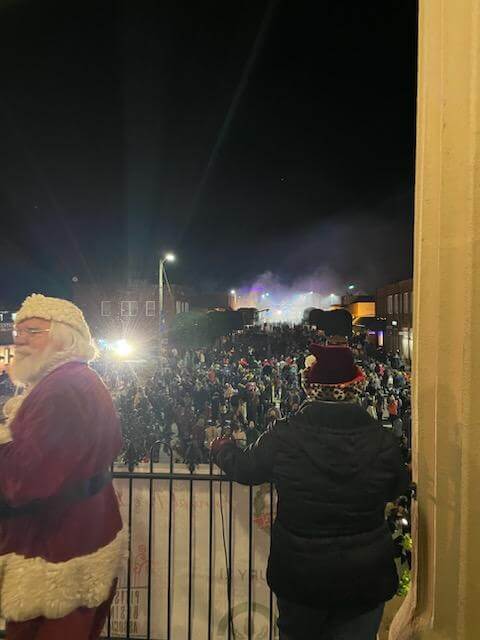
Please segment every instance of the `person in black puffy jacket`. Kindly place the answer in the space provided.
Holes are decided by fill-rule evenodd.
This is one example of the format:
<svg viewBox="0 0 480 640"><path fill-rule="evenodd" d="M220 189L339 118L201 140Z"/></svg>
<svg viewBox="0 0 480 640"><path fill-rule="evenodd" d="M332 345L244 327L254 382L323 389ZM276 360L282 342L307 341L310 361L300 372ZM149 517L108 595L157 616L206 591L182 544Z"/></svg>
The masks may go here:
<svg viewBox="0 0 480 640"><path fill-rule="evenodd" d="M212 454L216 462L232 480L249 485L274 482L278 496L277 515L273 528L267 574L268 583L278 598L279 625L281 640L306 640L310 638L330 640L375 640L383 612L384 603L396 593L398 580L394 559L394 545L384 517L385 504L401 495L408 488L408 474L398 446L393 437L358 404L357 397L365 382L365 375L354 363L353 354L347 346L324 346L312 344L309 348L315 357L301 377L308 399L294 416L279 421L243 452L228 439L219 439L212 444Z"/></svg>

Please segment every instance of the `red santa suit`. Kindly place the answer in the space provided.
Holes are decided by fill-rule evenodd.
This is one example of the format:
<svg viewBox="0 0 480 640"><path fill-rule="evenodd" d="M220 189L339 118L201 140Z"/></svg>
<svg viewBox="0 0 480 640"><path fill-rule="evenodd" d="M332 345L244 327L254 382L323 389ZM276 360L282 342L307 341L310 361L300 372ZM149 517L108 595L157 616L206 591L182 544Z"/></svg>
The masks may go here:
<svg viewBox="0 0 480 640"><path fill-rule="evenodd" d="M125 546L120 513L108 470L121 449L121 437L118 419L109 392L98 376L85 362L70 362L60 366L44 377L26 397L11 423L0 431L0 529L0 613L7 621L7 638L14 640L94 639L98 637L106 617Z"/></svg>

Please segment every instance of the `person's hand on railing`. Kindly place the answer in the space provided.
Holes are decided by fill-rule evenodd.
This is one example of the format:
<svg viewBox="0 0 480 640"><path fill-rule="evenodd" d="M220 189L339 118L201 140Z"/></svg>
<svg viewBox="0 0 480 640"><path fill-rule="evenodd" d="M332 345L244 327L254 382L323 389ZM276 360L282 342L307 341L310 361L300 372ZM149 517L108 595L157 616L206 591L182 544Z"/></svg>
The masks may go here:
<svg viewBox="0 0 480 640"><path fill-rule="evenodd" d="M222 436L216 438L211 442L210 447L210 453L213 458L217 456L223 447L229 444L235 444L235 438L228 436Z"/></svg>

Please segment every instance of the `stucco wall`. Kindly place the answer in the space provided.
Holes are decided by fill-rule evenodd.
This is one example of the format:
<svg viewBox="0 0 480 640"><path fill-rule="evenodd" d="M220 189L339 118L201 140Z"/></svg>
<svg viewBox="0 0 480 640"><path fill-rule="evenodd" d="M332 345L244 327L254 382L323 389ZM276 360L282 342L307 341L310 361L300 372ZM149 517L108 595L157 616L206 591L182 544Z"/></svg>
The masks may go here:
<svg viewBox="0 0 480 640"><path fill-rule="evenodd" d="M418 513L416 517L416 584L393 624L389 636L391 640L402 638L435 638L449 640L476 640L480 635L480 513L478 490L480 479L480 415L477 404L480 382L480 310L478 293L480 289L480 0L421 0L419 22L419 72L414 283L415 308L414 385L414 474L418 484Z"/></svg>

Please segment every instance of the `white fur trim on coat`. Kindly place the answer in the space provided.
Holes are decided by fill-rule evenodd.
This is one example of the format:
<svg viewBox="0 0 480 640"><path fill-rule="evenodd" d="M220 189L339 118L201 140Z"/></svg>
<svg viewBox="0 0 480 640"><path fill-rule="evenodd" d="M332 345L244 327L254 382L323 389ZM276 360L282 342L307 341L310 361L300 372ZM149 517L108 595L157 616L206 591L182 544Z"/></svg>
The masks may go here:
<svg viewBox="0 0 480 640"><path fill-rule="evenodd" d="M71 559L65 562L53 563L37 557L29 558L13 553L7 554L0 558L1 575L0 604L1 616L8 621L25 621L41 616L50 619L56 619L66 616L80 606L95 608L108 599L114 579L119 575L122 560L125 556L127 535L125 530L121 530L111 543L89 555Z"/></svg>
<svg viewBox="0 0 480 640"><path fill-rule="evenodd" d="M0 445L5 444L12 441L13 440L11 432L9 426L4 424L0 426Z"/></svg>

